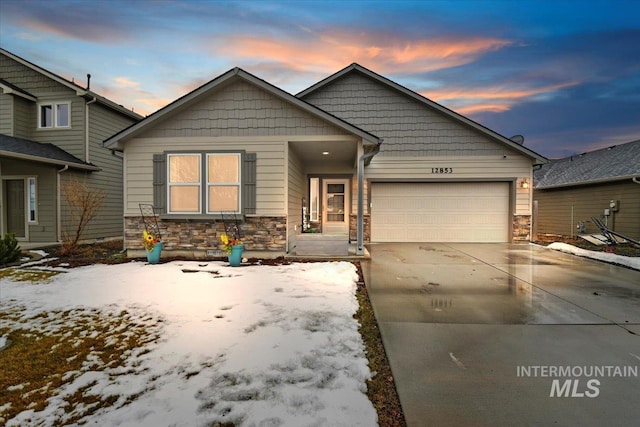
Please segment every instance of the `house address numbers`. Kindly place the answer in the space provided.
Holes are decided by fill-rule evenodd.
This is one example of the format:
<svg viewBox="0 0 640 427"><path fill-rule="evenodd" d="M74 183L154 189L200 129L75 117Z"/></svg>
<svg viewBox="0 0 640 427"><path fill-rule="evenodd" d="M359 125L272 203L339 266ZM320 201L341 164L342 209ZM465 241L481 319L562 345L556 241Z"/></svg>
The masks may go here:
<svg viewBox="0 0 640 427"><path fill-rule="evenodd" d="M431 173L434 174L450 174L454 173L454 169L451 167L433 167L435 168L431 168Z"/></svg>

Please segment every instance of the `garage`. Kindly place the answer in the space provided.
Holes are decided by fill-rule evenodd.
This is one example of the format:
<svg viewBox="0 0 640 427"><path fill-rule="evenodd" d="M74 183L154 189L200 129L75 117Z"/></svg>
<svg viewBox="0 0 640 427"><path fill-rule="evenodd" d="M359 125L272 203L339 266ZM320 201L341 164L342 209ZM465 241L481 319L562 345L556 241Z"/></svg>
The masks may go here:
<svg viewBox="0 0 640 427"><path fill-rule="evenodd" d="M509 218L509 182L411 183L384 183L376 182L371 184L371 242L508 242L510 233Z"/></svg>

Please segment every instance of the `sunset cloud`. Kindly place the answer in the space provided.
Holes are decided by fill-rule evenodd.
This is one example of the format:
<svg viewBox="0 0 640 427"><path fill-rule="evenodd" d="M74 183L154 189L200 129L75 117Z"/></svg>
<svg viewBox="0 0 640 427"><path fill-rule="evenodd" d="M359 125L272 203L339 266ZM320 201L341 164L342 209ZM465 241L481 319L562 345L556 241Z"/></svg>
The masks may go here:
<svg viewBox="0 0 640 427"><path fill-rule="evenodd" d="M129 79L126 77L115 77L114 82L116 87L127 88L136 88L136 89L140 87L140 83Z"/></svg>
<svg viewBox="0 0 640 427"><path fill-rule="evenodd" d="M626 0L612 8L610 2L590 0L576 15L573 2L542 2L538 1L498 2L489 0L429 1L245 1L111 0L107 1L49 0L0 0L0 43L3 48L84 86L86 73L92 73L92 90L139 113L149 114L237 65L283 90L294 94L355 62L466 116L503 135L524 134L528 145L549 156L584 147L640 138L639 116L640 46L639 1Z"/></svg>
<svg viewBox="0 0 640 427"><path fill-rule="evenodd" d="M531 88L524 88L512 85L508 85L480 88L469 87L465 88L445 88L421 91L420 94L430 99L443 104L461 114L471 114L483 112L501 113L510 110L512 106L526 101L537 100L550 97L559 90L578 85L578 81L561 83Z"/></svg>
<svg viewBox="0 0 640 427"><path fill-rule="evenodd" d="M495 38L473 37L457 39L453 38L445 38L422 40L408 40L392 35L376 33L372 34L347 33L343 31L322 34L306 39L241 36L232 36L216 46L215 51L229 57L239 58L243 60L266 61L278 63L289 69L329 73L334 72L351 63L356 62L374 69L381 73L418 73L448 68L469 63L479 56L511 45L512 41Z"/></svg>

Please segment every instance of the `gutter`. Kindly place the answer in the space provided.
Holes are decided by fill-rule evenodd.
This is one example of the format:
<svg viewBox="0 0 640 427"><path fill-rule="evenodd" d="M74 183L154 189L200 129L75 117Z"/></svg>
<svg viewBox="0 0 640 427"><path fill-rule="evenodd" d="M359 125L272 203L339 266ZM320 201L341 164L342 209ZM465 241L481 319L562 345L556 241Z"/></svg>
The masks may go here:
<svg viewBox="0 0 640 427"><path fill-rule="evenodd" d="M99 171L102 169L92 164L84 164L67 161L64 160L48 159L40 156L17 153L12 151L0 150L0 155L12 158L33 161L46 164L50 164L63 166L67 167L72 167L75 169L79 169L89 171Z"/></svg>
<svg viewBox="0 0 640 427"><path fill-rule="evenodd" d="M89 151L90 147L89 140L89 105L96 102L97 98L94 96L92 100L86 102L85 105L85 162L90 163L90 158Z"/></svg>
<svg viewBox="0 0 640 427"><path fill-rule="evenodd" d="M363 237L364 231L364 206L363 208L364 201L363 197L364 185L364 167L366 159L370 159L379 153L381 145L384 140L380 139L380 142L375 146L373 151L362 155L359 157L357 170L358 176L358 180L357 184L358 188L357 205L358 212L357 215L357 240L356 255L364 255Z"/></svg>
<svg viewBox="0 0 640 427"><path fill-rule="evenodd" d="M65 165L63 168L57 171L57 187L56 185L57 191L57 239L59 243L63 243L62 236L62 229L61 206L61 177L60 179L61 174L69 169L69 165Z"/></svg>

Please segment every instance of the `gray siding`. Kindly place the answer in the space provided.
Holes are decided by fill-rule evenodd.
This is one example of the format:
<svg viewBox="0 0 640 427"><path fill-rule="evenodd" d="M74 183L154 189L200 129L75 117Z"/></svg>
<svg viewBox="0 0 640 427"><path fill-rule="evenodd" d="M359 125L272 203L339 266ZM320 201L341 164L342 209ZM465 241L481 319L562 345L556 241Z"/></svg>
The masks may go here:
<svg viewBox="0 0 640 427"><path fill-rule="evenodd" d="M534 190L534 200L538 200L537 225L537 232L540 234L577 235L577 222L582 221L586 226L586 233L597 233L597 229L591 221L591 217L596 217L604 220L604 209L608 209L610 200L619 200L619 211L608 218L608 225L618 232L635 239L640 239L640 186L628 180L623 182L567 188L540 190Z"/></svg>
<svg viewBox="0 0 640 427"><path fill-rule="evenodd" d="M288 182L288 217L287 221L289 252L292 252L295 247L296 241L296 236L301 233L303 220L302 215L303 198L306 191L306 182L302 163L296 153L289 149Z"/></svg>
<svg viewBox="0 0 640 427"><path fill-rule="evenodd" d="M33 132L30 139L43 143L51 143L56 145L73 155L83 160L85 159L84 118L84 101L81 97L70 98L55 98L57 99L48 98L45 102L71 102L71 127L67 128L37 128L37 108L34 109L34 115L31 119Z"/></svg>
<svg viewBox="0 0 640 427"><path fill-rule="evenodd" d="M214 92L204 99L189 105L188 109L176 113L145 133L144 137L208 137L227 136L240 137L294 135L346 135L345 131L300 110L264 91L246 82L236 82Z"/></svg>
<svg viewBox="0 0 640 427"><path fill-rule="evenodd" d="M285 183L287 168L285 149L286 141L281 137L234 138L230 137L206 138L200 137L178 138L139 138L128 141L125 146L125 216L139 216L139 203L154 204L153 165L153 156L168 151L182 150L205 151L217 150L222 151L239 151L243 150L249 153L256 153L256 216L283 216L287 214L285 202Z"/></svg>
<svg viewBox="0 0 640 427"><path fill-rule="evenodd" d="M121 236L123 232L123 161L119 152L116 156L102 146L102 141L131 124L132 120L99 104L89 104L89 161L99 166L102 170L93 173L87 178L89 183L95 188L105 192L105 200L98 216L87 228L85 238L95 238Z"/></svg>
<svg viewBox="0 0 640 427"><path fill-rule="evenodd" d="M14 132L13 136L26 139L33 139L33 135L36 124L37 114L36 104L34 102L18 97L14 97Z"/></svg>
<svg viewBox="0 0 640 427"><path fill-rule="evenodd" d="M19 87L37 97L39 103L58 102L70 102L70 128L39 129L37 103L14 96L13 123L13 135L43 143L52 143L80 159L89 161L102 169L100 171L87 174L85 178L88 185L97 191L102 190L106 195L104 203L97 217L86 229L83 238L87 240L123 236L123 172L122 159L102 147L102 141L133 123L133 119L97 103L86 106L87 100L77 95L76 91L4 55L0 55L0 77ZM56 230L55 212L47 217L52 219L51 224L38 224L46 229L40 233L48 240L57 240L58 231L73 233L73 225L69 216L68 205L63 197L60 203L63 226L62 230ZM89 112L89 157L86 150L87 134L85 128L86 108ZM56 192L52 190L42 198L42 203L48 203L46 198L51 196L54 204ZM77 172L67 171L60 176L65 181ZM37 227L33 227L32 240L39 239ZM47 178L55 185L56 173ZM44 189L49 188L39 180L39 186ZM49 226L54 228L53 235L49 231ZM48 212L48 206L44 206L44 212ZM0 107L0 117L3 115Z"/></svg>
<svg viewBox="0 0 640 427"><path fill-rule="evenodd" d="M525 179L532 183L532 163L530 159L473 129L381 83L354 71L308 95L305 100L384 139L380 152L365 170L365 178L370 181L417 181L422 182L439 181L484 180L519 181ZM529 215L531 211L531 190L518 187L511 208L515 215ZM432 168L452 168L454 173L446 174L432 173ZM365 193L365 206L367 206L369 193Z"/></svg>
<svg viewBox="0 0 640 427"><path fill-rule="evenodd" d="M0 77L37 97L48 95L58 95L63 94L66 96L72 96L76 94L73 91L48 77L4 55L0 55Z"/></svg>
<svg viewBox="0 0 640 427"><path fill-rule="evenodd" d="M4 93L0 93L0 133L7 135L13 135L13 97Z"/></svg>
<svg viewBox="0 0 640 427"><path fill-rule="evenodd" d="M465 126L413 99L359 73L350 73L304 98L308 102L321 108L384 139L379 156L413 157L418 156L466 156L491 155L502 154L505 150L504 146Z"/></svg>
<svg viewBox="0 0 640 427"><path fill-rule="evenodd" d="M29 225L29 240L33 242L53 242L57 240L56 232L57 228L56 183L56 168L38 163L13 159L2 159L2 176L21 176L28 177L35 176L37 180L37 223Z"/></svg>

